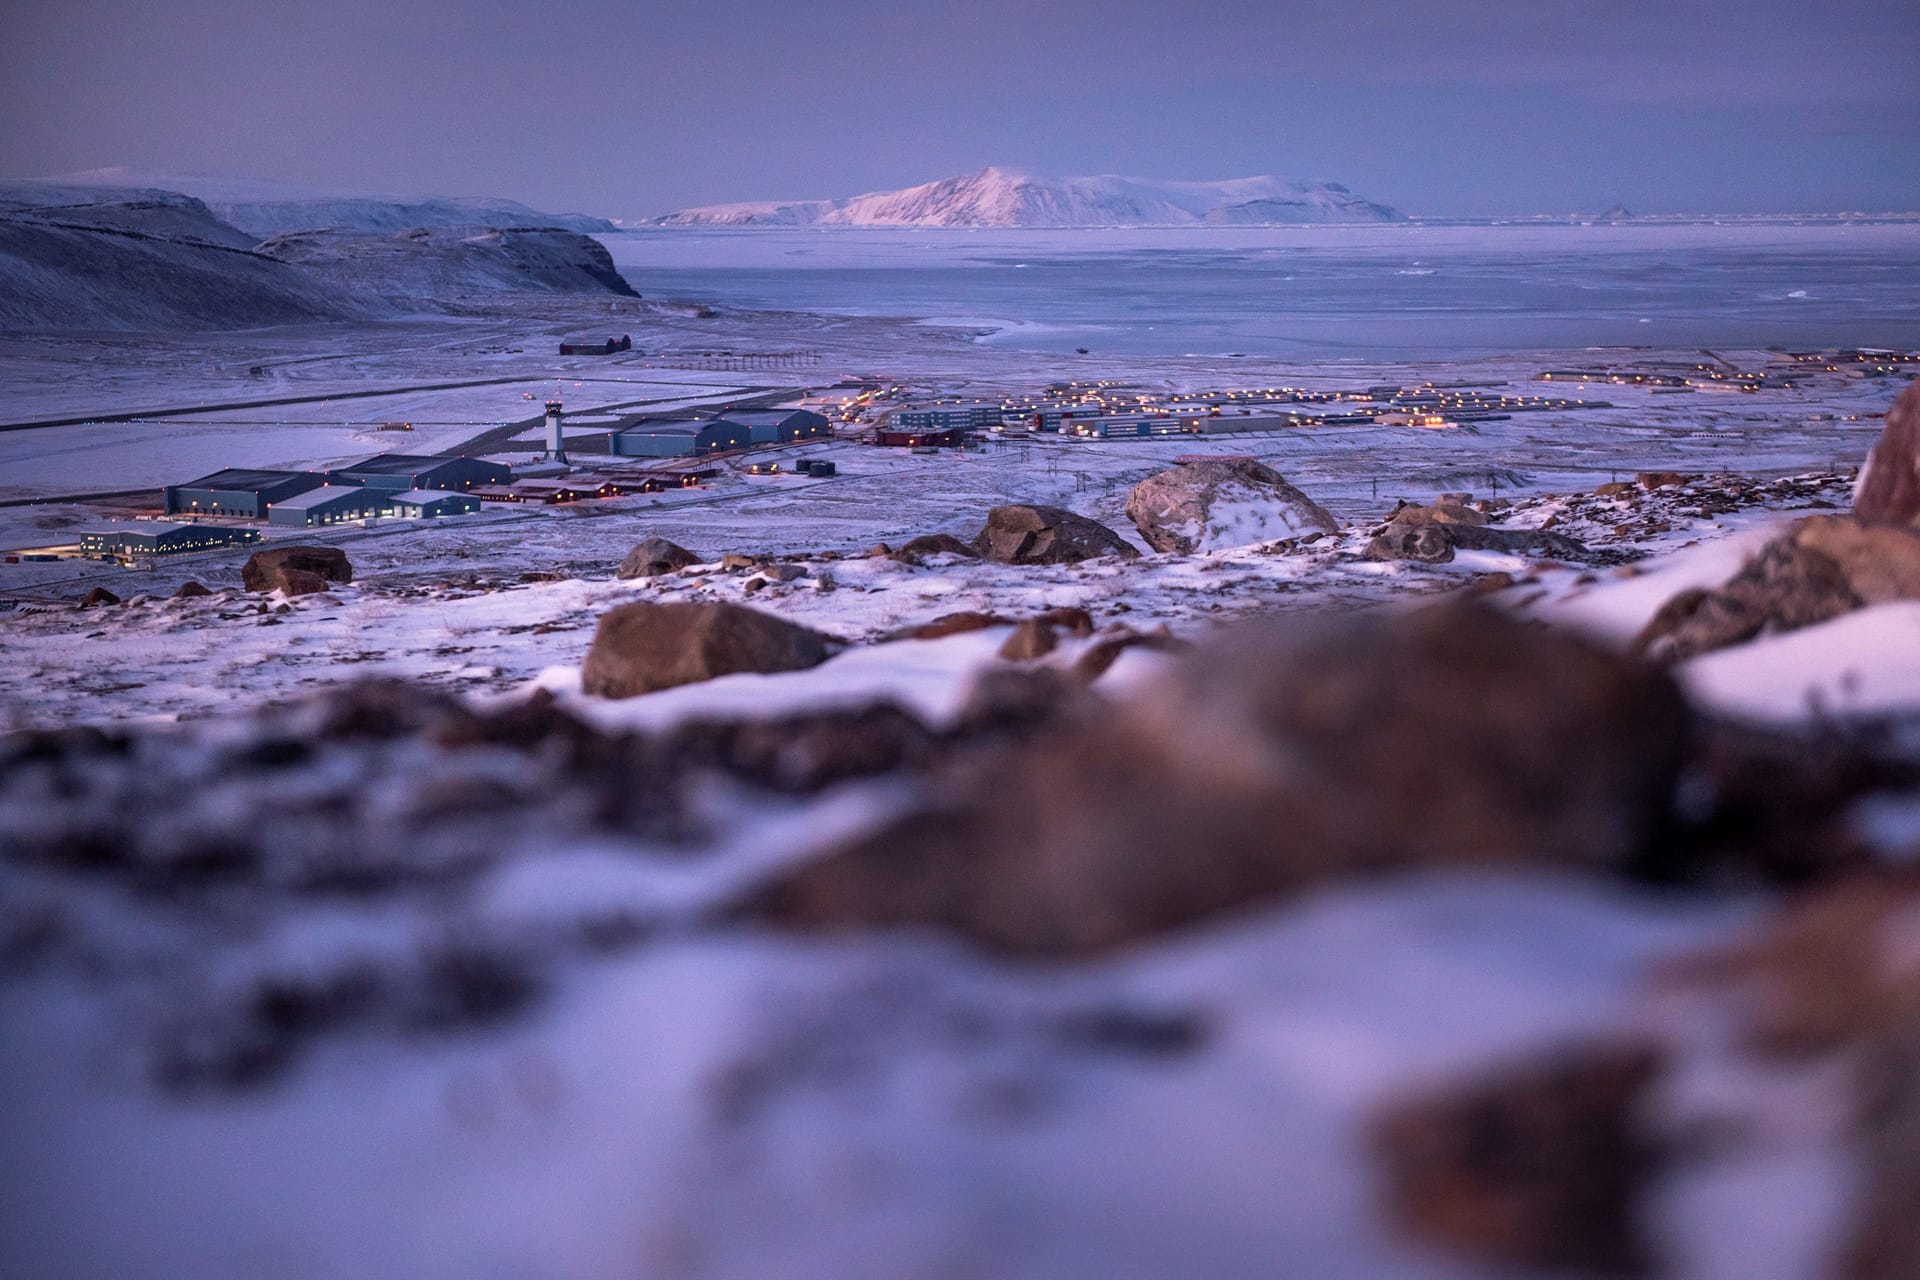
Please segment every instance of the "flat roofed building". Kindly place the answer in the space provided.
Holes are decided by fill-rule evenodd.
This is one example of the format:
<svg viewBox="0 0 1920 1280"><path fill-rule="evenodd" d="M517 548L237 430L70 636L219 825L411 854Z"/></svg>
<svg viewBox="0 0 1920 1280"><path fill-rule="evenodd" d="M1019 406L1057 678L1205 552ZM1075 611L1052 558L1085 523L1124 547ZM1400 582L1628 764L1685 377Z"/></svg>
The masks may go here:
<svg viewBox="0 0 1920 1280"><path fill-rule="evenodd" d="M887 447L926 448L960 448L966 445L969 433L955 429L945 430L911 431L883 429L875 433L875 443Z"/></svg>
<svg viewBox="0 0 1920 1280"><path fill-rule="evenodd" d="M956 404L918 406L902 409L895 416L895 425L907 430L955 430L964 431L989 430L1002 424L1005 407L1000 402L976 401Z"/></svg>
<svg viewBox="0 0 1920 1280"><path fill-rule="evenodd" d="M80 543L83 556L99 558L144 555L178 554L213 549L221 546L250 544L262 540L257 530L198 523L179 524L121 528L83 533Z"/></svg>
<svg viewBox="0 0 1920 1280"><path fill-rule="evenodd" d="M385 453L334 469L327 474L328 483L337 484L358 484L394 492L418 490L447 491L465 491L480 485L501 485L510 483L513 478L511 468L505 465L471 457L442 457Z"/></svg>
<svg viewBox="0 0 1920 1280"><path fill-rule="evenodd" d="M384 514L390 493L354 485L328 485L300 493L275 502L268 509L268 523L275 526L294 527L312 527L356 521Z"/></svg>
<svg viewBox="0 0 1920 1280"><path fill-rule="evenodd" d="M230 468L178 485L167 486L164 491L164 505L167 514L234 516L252 519L265 519L272 504L324 485L327 479L319 473L294 471L241 469Z"/></svg>
<svg viewBox="0 0 1920 1280"><path fill-rule="evenodd" d="M423 518L428 519L477 512L481 506L481 499L470 492L457 492L438 490L413 490L391 496L387 506L393 515L404 518Z"/></svg>
<svg viewBox="0 0 1920 1280"><path fill-rule="evenodd" d="M609 434L609 451L616 456L643 457L674 457L717 453L748 448L751 442L750 432L745 426L722 419L708 420L643 419Z"/></svg>
<svg viewBox="0 0 1920 1280"><path fill-rule="evenodd" d="M592 489L583 490L565 479L520 480L510 487L519 502L554 504L573 502L583 497L596 496Z"/></svg>
<svg viewBox="0 0 1920 1280"><path fill-rule="evenodd" d="M717 415L713 422L733 424L746 429L751 444L776 444L831 437L831 425L827 418L808 409L776 409L733 410Z"/></svg>

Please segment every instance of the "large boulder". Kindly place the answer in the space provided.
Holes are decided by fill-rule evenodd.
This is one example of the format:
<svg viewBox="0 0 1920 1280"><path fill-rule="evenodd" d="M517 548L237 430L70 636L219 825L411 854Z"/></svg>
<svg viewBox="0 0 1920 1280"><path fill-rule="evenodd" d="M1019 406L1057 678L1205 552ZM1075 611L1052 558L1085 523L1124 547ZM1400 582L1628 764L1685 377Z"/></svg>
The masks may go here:
<svg viewBox="0 0 1920 1280"><path fill-rule="evenodd" d="M1867 605L1920 597L1920 529L1862 522L1849 517L1819 516L1799 520L1749 559L1733 577L1716 589L1690 589L1665 602L1636 639L1636 650L1663 661L1680 661L1766 634L1782 633L1825 622Z"/></svg>
<svg viewBox="0 0 1920 1280"><path fill-rule="evenodd" d="M970 546L982 558L1014 565L1074 563L1111 554L1133 559L1141 553L1103 524L1063 509L1046 506L1015 504L991 508L985 525Z"/></svg>
<svg viewBox="0 0 1920 1280"><path fill-rule="evenodd" d="M1920 381L1909 385L1888 412L1881 437L1870 452L1857 479L1854 497L1854 514L1862 520L1909 525L1920 524Z"/></svg>
<svg viewBox="0 0 1920 1280"><path fill-rule="evenodd" d="M721 603L635 603L614 608L601 617L583 668L582 685L586 693L609 698L624 698L735 673L773 673L811 668L837 652L837 642L824 635L743 606Z"/></svg>
<svg viewBox="0 0 1920 1280"><path fill-rule="evenodd" d="M1147 543L1157 551L1188 554L1264 542L1316 532L1337 533L1337 520L1272 469L1248 459L1187 463L1153 475L1138 483L1129 494L1127 513Z"/></svg>
<svg viewBox="0 0 1920 1280"><path fill-rule="evenodd" d="M660 576L700 562L700 558L694 553L666 539L654 537L642 541L628 553L616 570L616 578L621 579Z"/></svg>
<svg viewBox="0 0 1920 1280"><path fill-rule="evenodd" d="M328 579L318 573L288 565L281 565L275 570L274 589L289 597L327 592L329 588Z"/></svg>
<svg viewBox="0 0 1920 1280"><path fill-rule="evenodd" d="M1658 855L1691 719L1674 684L1655 668L1479 608L1454 607L1410 615L1267 619L1222 633L1141 694L954 782L928 806L793 871L761 892L746 913L798 927L941 924L994 949L1013 954L1081 954L1110 948L1345 876L1433 865L1561 865L1648 876L1661 873Z"/></svg>
<svg viewBox="0 0 1920 1280"><path fill-rule="evenodd" d="M346 584L352 582L352 568L344 551L332 546L293 545L269 548L253 553L242 568L243 584L248 591L263 592L281 589L279 572L283 567L315 574L327 582Z"/></svg>

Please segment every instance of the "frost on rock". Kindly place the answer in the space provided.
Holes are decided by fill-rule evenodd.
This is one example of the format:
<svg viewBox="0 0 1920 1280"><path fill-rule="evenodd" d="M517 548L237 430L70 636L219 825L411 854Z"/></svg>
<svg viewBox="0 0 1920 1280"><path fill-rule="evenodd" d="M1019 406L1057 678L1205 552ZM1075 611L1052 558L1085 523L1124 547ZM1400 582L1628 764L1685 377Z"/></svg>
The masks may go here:
<svg viewBox="0 0 1920 1280"><path fill-rule="evenodd" d="M1149 477L1132 488L1126 510L1147 543L1157 551L1184 554L1201 553L1317 533L1332 534L1340 528L1333 516L1267 466L1250 460L1187 463Z"/></svg>

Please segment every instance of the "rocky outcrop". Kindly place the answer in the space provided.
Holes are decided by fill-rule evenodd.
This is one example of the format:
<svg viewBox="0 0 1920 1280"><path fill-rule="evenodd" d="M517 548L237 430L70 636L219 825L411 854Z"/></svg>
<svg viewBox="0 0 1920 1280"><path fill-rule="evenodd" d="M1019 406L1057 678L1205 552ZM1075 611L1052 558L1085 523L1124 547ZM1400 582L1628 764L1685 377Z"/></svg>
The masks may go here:
<svg viewBox="0 0 1920 1280"><path fill-rule="evenodd" d="M1001 563L1018 565L1075 563L1107 555L1135 558L1141 553L1103 524L1060 508L1031 505L1006 505L992 508L981 532L974 539L970 548L980 557Z"/></svg>
<svg viewBox="0 0 1920 1280"><path fill-rule="evenodd" d="M1659 1150L1647 1114L1662 1055L1653 1044L1602 1044L1570 1049L1396 1101L1375 1118L1371 1136L1389 1220L1406 1236L1503 1267L1592 1275L1635 1276L1647 1272L1651 1256L1641 1219L1642 1202L1660 1170Z"/></svg>
<svg viewBox="0 0 1920 1280"><path fill-rule="evenodd" d="M80 608L86 608L111 605L118 605L122 603L121 597L104 587L95 587L80 601Z"/></svg>
<svg viewBox="0 0 1920 1280"><path fill-rule="evenodd" d="M1315 532L1332 533L1338 530L1337 520L1272 469L1253 460L1219 461L1184 464L1146 478L1133 487L1125 510L1145 540L1155 551L1188 554L1264 542Z"/></svg>
<svg viewBox="0 0 1920 1280"><path fill-rule="evenodd" d="M1409 560L1427 563L1450 563L1458 550L1485 550L1510 554L1584 560L1592 555L1586 546L1571 538L1545 529L1513 529L1454 519L1428 508L1411 508L1396 515L1381 532L1375 535L1361 553L1370 560Z"/></svg>
<svg viewBox="0 0 1920 1280"><path fill-rule="evenodd" d="M193 598L209 596L213 594L209 589L199 582L192 580L188 580L180 585L172 594L173 599Z"/></svg>
<svg viewBox="0 0 1920 1280"><path fill-rule="evenodd" d="M826 661L839 647L832 638L743 606L720 603L637 603L618 607L602 615L582 670L582 687L586 693L609 698L624 698L735 673L772 673L805 669Z"/></svg>
<svg viewBox="0 0 1920 1280"><path fill-rule="evenodd" d="M1683 591L1663 604L1636 639L1635 650L1663 661L1680 661L1763 635L1786 632L1828 621L1867 605L1920 597L1920 529L1863 523L1846 517L1816 516L1798 521L1766 545L1720 588Z"/></svg>
<svg viewBox="0 0 1920 1280"><path fill-rule="evenodd" d="M352 581L352 567L345 552L336 547L326 546L295 545L269 548L253 553L242 568L242 580L246 590L260 592L282 589L279 573L282 568L297 570L317 575L326 582L346 584Z"/></svg>
<svg viewBox="0 0 1920 1280"><path fill-rule="evenodd" d="M1920 524L1920 381L1909 385L1888 412L1881 437L1870 451L1856 483L1853 512L1860 520L1906 525Z"/></svg>
<svg viewBox="0 0 1920 1280"><path fill-rule="evenodd" d="M799 927L941 924L996 950L1020 954L1077 954L1101 950L1299 890L1332 877L1427 865L1555 864L1633 874L1653 873L1690 716L1665 675L1562 634L1543 632L1479 609L1458 607L1397 619L1369 615L1313 624L1299 619L1247 624L1208 643L1151 692L974 777L955 779L930 807L799 868L761 893L749 914Z"/></svg>
<svg viewBox="0 0 1920 1280"><path fill-rule="evenodd" d="M616 569L616 579L661 576L701 562L696 554L666 539L647 538L632 549Z"/></svg>

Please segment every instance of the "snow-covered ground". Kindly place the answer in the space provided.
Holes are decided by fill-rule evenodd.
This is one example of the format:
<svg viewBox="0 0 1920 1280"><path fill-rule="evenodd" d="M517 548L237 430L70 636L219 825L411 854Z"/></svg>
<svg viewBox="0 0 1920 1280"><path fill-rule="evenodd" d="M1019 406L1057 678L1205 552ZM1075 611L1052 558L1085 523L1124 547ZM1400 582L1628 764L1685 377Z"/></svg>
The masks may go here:
<svg viewBox="0 0 1920 1280"><path fill-rule="evenodd" d="M774 452L834 459L832 479L739 473L672 494L293 535L346 551L355 581L294 599L239 590L240 552L132 571L70 561L0 565L0 729L104 727L44 738L1 783L0 835L55 853L0 857L0 1273L86 1277L955 1277L1474 1277L1488 1273L1395 1237L1383 1220L1364 1122L1401 1090L1571 1040L1649 1030L1691 1045L1718 1033L1723 1012L1662 1022L1647 993L1664 965L1738 938L1767 905L1756 893L1656 894L1596 875L1450 872L1338 883L1099 956L1039 965L991 959L936 931L788 934L724 919L737 894L910 806L927 780L888 773L791 796L715 775L683 790L673 762L593 754L630 736L891 701L941 733L1002 661L1010 623L925 641L892 634L949 613L1085 608L1098 628L1192 641L1245 614L1421 604L1469 588L1510 611L1624 646L1675 591L1722 582L1785 520L1839 507L1896 382L1818 374L1791 389L1675 395L1602 384L1569 393L1614 404L1440 430L1344 427L1154 442L1027 440L928 455L837 441ZM548 302L526 315L184 338L7 337L0 350L10 421L139 413L155 421L0 431L0 497L154 486L223 465L315 464L382 447L440 447L530 418L551 388L587 420L650 401L679 407L874 372L920 396L1023 394L1055 380L1115 378L1158 390L1460 381L1534 393L1538 368L1599 358L1583 351L1462 359L1061 358L982 344L953 329L872 318L707 312L647 303ZM1123 511L1131 484L1191 452L1255 455L1349 526L1328 537L1049 567L871 553L923 533L971 537L996 503L1059 504L1138 540ZM1730 1122L1708 1107L1706 1148L1664 1182L1649 1231L1674 1275L1709 1280L1819 1274L1850 1176L1828 1134L1720 1146ZM1833 712L1920 712L1920 608L1896 602L1689 660L1675 672L1702 710L1796 727ZM598 617L629 601L735 601L835 635L847 649L809 671L728 677L617 702L583 694L580 668ZM328 739L301 700L369 676L394 676L487 713L575 716L604 738L446 744L384 723ZM1581 539L1591 563L1473 550L1438 566L1364 558L1373 527L1399 501L1465 490L1513 501L1497 522ZM0 546L65 542L112 511L59 503L0 508ZM111 809L135 808L180 862L165 884L114 868ZM1693 1051L1667 1104L1748 1097L1714 1052ZM1156 686L1177 658L1146 647L1126 651L1092 695L1117 700ZM702 563L655 579L617 580L619 559L648 536L689 546ZM633 329L640 352L607 360L560 360L556 340ZM582 797L673 820L582 836ZM1594 494L1644 468L1704 476L1698 485ZM1910 796L1874 811L1889 849L1915 830ZM259 840L264 867L222 880L239 833ZM745 351L793 356L784 369L713 369ZM1070 668L1100 636L1065 639L1040 665ZM264 1025L297 1051L257 1060L248 1033ZM313 403L213 411L205 405L303 396ZM415 436L369 436L368 425L400 416ZM135 600L81 609L94 585ZM1698 355L1605 352L1609 364ZM166 599L189 578L214 594Z"/></svg>

